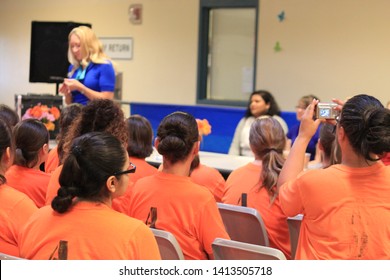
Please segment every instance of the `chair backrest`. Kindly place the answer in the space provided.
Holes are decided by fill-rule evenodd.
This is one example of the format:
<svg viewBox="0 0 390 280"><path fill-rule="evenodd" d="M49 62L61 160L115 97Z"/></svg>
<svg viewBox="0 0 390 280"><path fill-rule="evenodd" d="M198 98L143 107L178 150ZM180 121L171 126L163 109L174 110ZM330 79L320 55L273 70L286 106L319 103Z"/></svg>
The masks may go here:
<svg viewBox="0 0 390 280"><path fill-rule="evenodd" d="M0 260L25 260L25 259L18 257L10 255L4 253L0 253Z"/></svg>
<svg viewBox="0 0 390 280"><path fill-rule="evenodd" d="M287 218L287 222L288 226L290 239L291 249L291 258L294 259L298 242L301 224L303 218L303 214L299 214L293 217L289 217Z"/></svg>
<svg viewBox="0 0 390 280"><path fill-rule="evenodd" d="M221 203L217 203L218 207L220 213L227 232L232 240L253 244L265 246L269 246L268 235L263 221L258 211L253 208L227 204Z"/></svg>
<svg viewBox="0 0 390 280"><path fill-rule="evenodd" d="M269 247L258 245L250 244L242 242L224 239L220 238L216 238L212 244L212 248L215 260L286 260L286 258L282 251Z"/></svg>
<svg viewBox="0 0 390 280"><path fill-rule="evenodd" d="M184 256L181 248L173 234L167 231L151 228L150 228L152 231L156 239L159 249L162 260L184 260Z"/></svg>

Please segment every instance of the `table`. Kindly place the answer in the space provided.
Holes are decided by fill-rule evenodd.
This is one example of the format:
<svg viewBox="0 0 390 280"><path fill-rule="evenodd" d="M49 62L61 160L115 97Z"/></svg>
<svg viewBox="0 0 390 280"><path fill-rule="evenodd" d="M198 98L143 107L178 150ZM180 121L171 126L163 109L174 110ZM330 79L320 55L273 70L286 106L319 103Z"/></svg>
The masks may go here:
<svg viewBox="0 0 390 280"><path fill-rule="evenodd" d="M216 168L223 176L226 179L232 171L250 162L254 161L254 157L240 156L230 155L226 154L201 151L200 150L199 155L200 161L201 163L210 167ZM147 162L157 167L162 163L162 156L154 149L152 155L145 159Z"/></svg>

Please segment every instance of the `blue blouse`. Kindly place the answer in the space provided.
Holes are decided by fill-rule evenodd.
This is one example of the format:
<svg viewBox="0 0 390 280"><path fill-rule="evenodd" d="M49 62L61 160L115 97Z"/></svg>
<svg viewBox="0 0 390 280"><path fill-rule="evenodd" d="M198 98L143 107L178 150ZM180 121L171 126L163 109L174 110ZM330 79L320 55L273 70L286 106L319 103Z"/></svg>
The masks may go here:
<svg viewBox="0 0 390 280"><path fill-rule="evenodd" d="M316 152L316 146L319 139L319 133L321 125L320 125L317 130L316 132L311 139L307 147L306 152L311 154L310 160L314 160ZM298 135L299 129L300 124L298 124L289 129L289 130L286 136L287 136L287 138L291 139L291 145L293 144Z"/></svg>
<svg viewBox="0 0 390 280"><path fill-rule="evenodd" d="M70 78L77 79L83 84L87 87L95 91L101 92L105 91L114 92L115 88L115 72L113 66L111 62L104 64L98 64L90 62L84 72L81 68L76 70ZM79 91L72 91L72 97L74 103L79 103L85 105L88 103L89 99L83 94ZM73 69L73 65L69 65L69 72Z"/></svg>

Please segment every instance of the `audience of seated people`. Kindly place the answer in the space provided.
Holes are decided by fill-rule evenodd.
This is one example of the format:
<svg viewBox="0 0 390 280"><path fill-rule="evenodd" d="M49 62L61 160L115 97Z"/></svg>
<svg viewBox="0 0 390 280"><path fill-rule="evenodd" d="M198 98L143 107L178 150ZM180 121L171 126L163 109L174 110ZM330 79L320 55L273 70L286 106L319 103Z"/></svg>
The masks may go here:
<svg viewBox="0 0 390 280"><path fill-rule="evenodd" d="M142 220L152 227L171 232L176 238L183 252L184 257L188 260L203 259L213 259L212 244L216 237L230 239L225 228L214 198L210 191L203 187L192 182L189 177L190 167L194 157L199 152L199 134L196 120L192 115L181 112L175 112L165 117L159 125L155 142L155 146L163 158L162 166L159 171L154 175L139 179L133 188L125 213L132 217Z"/></svg>
<svg viewBox="0 0 390 280"><path fill-rule="evenodd" d="M243 166L233 171L229 176L226 182L226 187L222 202L237 205L242 205L241 197L243 193L247 195L247 206L258 210L264 222L268 235L271 247L281 250L285 255L287 259L291 259L291 250L287 220L287 216L282 212L276 187L277 179L284 162L283 153L286 139L282 127L278 121L271 117L264 116L256 119L251 125L249 137L250 146L255 157L254 161Z"/></svg>
<svg viewBox="0 0 390 280"><path fill-rule="evenodd" d="M11 128L5 120L0 115L0 228L0 252L3 253L14 256L19 257L18 239L21 230L34 212L38 210L34 202L25 194L7 185L5 174L8 168L12 165L15 154L15 145L11 130Z"/></svg>
<svg viewBox="0 0 390 280"><path fill-rule="evenodd" d="M279 176L278 182L280 202L284 213L288 216L303 215L298 244L295 259L389 259L390 253L390 245L389 241L390 231L390 170L380 159L384 154L390 152L390 111L384 108L380 101L369 95L360 94L350 98L345 103L335 100L342 109L336 125L336 137L341 150L341 163L332 165L324 169L309 170L302 174L304 153L310 140L321 123L321 119L313 120L314 108L318 103L315 99L306 110L302 118L300 130Z"/></svg>
<svg viewBox="0 0 390 280"><path fill-rule="evenodd" d="M390 151L389 111L373 96L357 95L344 102L337 100L341 114L337 121L313 120L313 113L318 100L314 100L304 111L296 137L285 163L282 154L286 142L285 134L287 130L279 121L277 112L271 109L273 103L260 91L251 95L247 116L238 125L233 142L242 142L236 147L241 153L255 155L254 162L232 171L226 182L215 168L212 173L206 173L199 162L199 137L195 119L189 114L178 112L166 116L159 125L155 146L164 159L159 171L144 160L152 151L153 134L149 121L140 115L129 116L126 124L123 112L112 100L95 100L83 107L73 104L63 109L57 148L50 153L51 160L45 164L46 174L38 169L47 157L49 136L46 128L36 120L20 121L16 111L5 105L0 105L0 217L2 227L0 238L0 252L30 259L161 259L156 242L148 226L169 231L177 238L186 259L213 259L211 244L216 237L229 238L216 206L216 201L240 205L243 192L247 195L247 206L257 209L264 220L271 246L280 249L290 260L290 246L286 217L303 214L300 238L295 259L389 259L390 251L386 238L390 235L390 228L385 221L390 219L389 183L390 173L388 168ZM304 156L310 142L320 130L317 147L321 161L309 163L309 170L304 171ZM42 174L50 178L44 203L42 197L47 183L40 179ZM133 244L129 248L117 247L123 241ZM67 256L60 255L63 245L67 251ZM78 235L89 237L87 239L73 238ZM104 235L104 243L111 246L100 246ZM258 116L274 114L273 118ZM264 102L262 111L259 104Z"/></svg>
<svg viewBox="0 0 390 280"><path fill-rule="evenodd" d="M40 170L41 163L44 163L47 157L49 149L49 140L50 136L46 127L41 121L34 119L25 119L16 124L13 130L16 146L16 150L14 164L7 170L6 175L8 185L24 193L32 199L38 208L44 206L45 204L46 193L50 178L50 174L44 172Z"/></svg>
<svg viewBox="0 0 390 280"><path fill-rule="evenodd" d="M152 259L157 260L161 258L157 243L152 232L143 222L127 216L116 211L111 208L112 199L123 195L127 187L130 174L134 170L130 163L124 146L118 139L109 133L99 132L90 132L82 135L74 140L63 164L59 179L60 187L57 196L53 199L51 206L47 205L33 214L20 234L18 240L21 258L45 260L52 259L64 259L77 260L81 259L98 260L145 260Z"/></svg>
<svg viewBox="0 0 390 280"><path fill-rule="evenodd" d="M57 145L50 150L48 157L45 163L45 172L50 173L54 171L60 164L60 163L63 158L63 147L65 139L65 136L71 124L75 121L76 117L81 113L82 105L78 103L73 103L61 109L61 114L59 120L59 132L56 137L56 141Z"/></svg>

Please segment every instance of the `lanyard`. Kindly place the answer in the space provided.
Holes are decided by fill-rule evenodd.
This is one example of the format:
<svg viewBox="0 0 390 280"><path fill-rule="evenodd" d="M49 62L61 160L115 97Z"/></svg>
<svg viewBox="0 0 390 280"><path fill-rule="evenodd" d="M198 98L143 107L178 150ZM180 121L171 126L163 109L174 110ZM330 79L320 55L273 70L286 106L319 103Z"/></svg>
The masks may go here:
<svg viewBox="0 0 390 280"><path fill-rule="evenodd" d="M75 79L78 80L84 80L86 74L86 70L87 70L89 64L88 63L84 69L83 70L81 66L76 70L76 74Z"/></svg>

